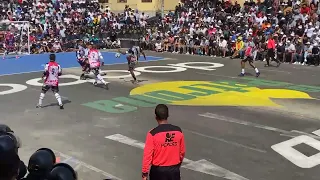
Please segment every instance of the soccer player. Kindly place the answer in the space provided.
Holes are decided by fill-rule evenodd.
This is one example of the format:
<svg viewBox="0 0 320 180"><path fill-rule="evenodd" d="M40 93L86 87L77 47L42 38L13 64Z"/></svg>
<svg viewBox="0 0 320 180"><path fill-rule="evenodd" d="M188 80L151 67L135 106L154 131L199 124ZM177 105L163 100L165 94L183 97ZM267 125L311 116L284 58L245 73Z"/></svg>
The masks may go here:
<svg viewBox="0 0 320 180"><path fill-rule="evenodd" d="M137 46L133 46L133 47L129 49L125 52L122 52L119 48L118 52L124 55L127 55L128 66L128 70L130 73L134 81L132 82L135 83L137 82L137 79L135 75L134 71L139 60L140 54L143 54L145 60L146 60L146 56L142 49L143 48L141 48Z"/></svg>
<svg viewBox="0 0 320 180"><path fill-rule="evenodd" d="M87 49L86 49L82 40L78 40L77 45L76 49L77 48L78 49L76 53L77 60L79 64L80 64L82 68L82 72L83 72L80 77L81 80L85 80L85 74L89 74L90 70L89 63L87 61Z"/></svg>
<svg viewBox="0 0 320 180"><path fill-rule="evenodd" d="M102 78L100 73L101 61L103 58L101 54L93 44L89 44L88 47L88 60L90 67L90 68L96 77L95 80L94 84L95 86L99 83L97 83L98 80L102 82L106 87L107 89L108 87L108 83L103 80L105 79Z"/></svg>
<svg viewBox="0 0 320 180"><path fill-rule="evenodd" d="M40 108L42 107L42 102L44 98L47 91L51 89L55 96L59 104L60 109L64 109L64 107L60 96L58 92L59 92L59 76L61 76L62 72L62 70L60 66L56 61L56 57L55 54L50 54L49 59L50 59L49 63L46 64L44 72L42 78L44 81L41 94L40 93L39 102L37 106L35 107Z"/></svg>
<svg viewBox="0 0 320 180"><path fill-rule="evenodd" d="M238 76L244 76L245 74L245 64L248 60L250 66L254 69L256 73L256 77L259 77L260 73L258 69L255 66L253 60L253 53L255 46L256 45L252 42L249 42L245 52L245 57L242 61L241 59L241 66L242 70L240 75Z"/></svg>
<svg viewBox="0 0 320 180"><path fill-rule="evenodd" d="M4 60L6 58L6 54L7 55L11 52L16 51L16 53L17 55L17 50L15 46L15 38L13 33L12 32L8 32L5 36L5 41L4 45L5 51L3 57ZM16 55L16 58L20 58L18 57L20 56Z"/></svg>

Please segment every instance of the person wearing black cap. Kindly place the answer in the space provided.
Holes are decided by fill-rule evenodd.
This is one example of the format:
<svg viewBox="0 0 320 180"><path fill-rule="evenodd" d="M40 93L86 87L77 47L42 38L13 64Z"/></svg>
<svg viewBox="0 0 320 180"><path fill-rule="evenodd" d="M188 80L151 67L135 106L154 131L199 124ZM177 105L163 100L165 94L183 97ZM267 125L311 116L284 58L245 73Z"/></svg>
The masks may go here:
<svg viewBox="0 0 320 180"><path fill-rule="evenodd" d="M14 152L10 151L11 152L0 152L0 179L3 180L15 180L19 174L20 160L19 156Z"/></svg>
<svg viewBox="0 0 320 180"><path fill-rule="evenodd" d="M158 104L155 109L155 117L158 123L158 126L147 133L146 141L144 150L142 166L142 179L146 180L149 175L150 180L180 180L180 167L185 155L185 149L184 136L180 127L172 125L168 123L169 111L167 106L163 104ZM151 165L150 174L149 172L150 164Z"/></svg>
<svg viewBox="0 0 320 180"><path fill-rule="evenodd" d="M16 151L16 146L15 141L13 141L12 137L2 134L0 136L0 179L3 180L13 180L17 178L19 174L20 163L20 159Z"/></svg>

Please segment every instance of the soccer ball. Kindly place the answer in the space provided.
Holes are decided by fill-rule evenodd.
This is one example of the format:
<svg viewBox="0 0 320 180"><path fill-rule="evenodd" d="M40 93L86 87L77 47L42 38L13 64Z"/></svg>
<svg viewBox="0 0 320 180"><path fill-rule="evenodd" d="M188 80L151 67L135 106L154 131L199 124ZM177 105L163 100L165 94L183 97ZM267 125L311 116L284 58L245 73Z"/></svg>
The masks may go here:
<svg viewBox="0 0 320 180"><path fill-rule="evenodd" d="M115 56L116 58L120 58L121 54L120 53L116 53Z"/></svg>

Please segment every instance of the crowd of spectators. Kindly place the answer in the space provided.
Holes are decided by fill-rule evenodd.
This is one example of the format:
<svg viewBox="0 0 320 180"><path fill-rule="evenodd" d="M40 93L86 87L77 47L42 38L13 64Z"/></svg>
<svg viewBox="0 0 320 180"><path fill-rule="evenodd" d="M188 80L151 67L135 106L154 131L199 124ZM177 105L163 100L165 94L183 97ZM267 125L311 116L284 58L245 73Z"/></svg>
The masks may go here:
<svg viewBox="0 0 320 180"><path fill-rule="evenodd" d="M137 40L143 34L145 34L145 30L147 15L136 10L126 7L123 13L116 14L111 12L109 7L102 11L97 0L12 0L2 0L0 3L0 18L2 34L10 29L10 25L15 26L19 24L8 24L13 21L30 21L30 34L31 53L70 51L74 50L76 40L81 39L95 43L101 48L114 48L120 46L119 38L131 38L136 36ZM4 37L2 35L2 43ZM17 40L21 39L17 36Z"/></svg>
<svg viewBox="0 0 320 180"><path fill-rule="evenodd" d="M184 4L177 6L175 12L170 12L162 19L160 19L160 25L156 27L142 39L143 45L156 51L166 51L174 53L195 54L216 57L216 56L236 58L244 58L244 52L250 41L255 43L254 59L264 61L268 58L276 59L283 62L305 65L319 65L320 21L319 23L320 5L317 0L295 1L275 1L266 0L262 3L258 1L246 0L242 7L237 2L233 3L229 1L193 0L186 0ZM272 57L267 54L267 43L269 39L274 39L276 45Z"/></svg>
<svg viewBox="0 0 320 180"><path fill-rule="evenodd" d="M102 11L97 0L5 0L0 2L0 21L29 21L31 29L30 35L31 53L73 51L77 39L94 42L101 48L118 48L121 44L118 38L134 38L139 40L144 49L199 55L237 58L243 58L246 47L251 41L255 43L254 59L263 61L267 58L276 58L282 62L300 64L319 65L320 23L319 19L320 11L318 0L289 0L285 2L281 0L267 0L263 2L250 0L245 0L243 7L235 1L185 0L183 4L179 4L174 11L170 11L162 18L148 21L148 15L142 13L127 6L122 13L117 14L110 12L110 7ZM274 57L267 53L267 43L270 38L274 40L276 45Z"/></svg>

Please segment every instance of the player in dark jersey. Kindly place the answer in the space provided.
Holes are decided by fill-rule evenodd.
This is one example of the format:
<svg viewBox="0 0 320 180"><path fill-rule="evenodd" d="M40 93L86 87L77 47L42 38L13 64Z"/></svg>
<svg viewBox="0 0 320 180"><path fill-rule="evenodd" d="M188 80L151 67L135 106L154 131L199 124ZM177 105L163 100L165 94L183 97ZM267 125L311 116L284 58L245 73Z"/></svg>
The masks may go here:
<svg viewBox="0 0 320 180"><path fill-rule="evenodd" d="M88 51L84 44L82 40L78 40L76 50L77 48L76 54L77 60L80 65L82 68L82 72L83 72L80 77L81 80L85 80L86 78L85 79L85 74L89 74L90 72L90 68L87 57L88 52L86 51Z"/></svg>
<svg viewBox="0 0 320 180"><path fill-rule="evenodd" d="M118 52L124 55L127 55L128 66L128 70L130 73L133 79L133 83L137 83L137 79L135 75L134 71L139 60L140 54L143 54L145 60L146 60L146 56L144 52L143 53L142 48L135 46L133 46L133 47L129 49L125 52L121 51L119 48Z"/></svg>

